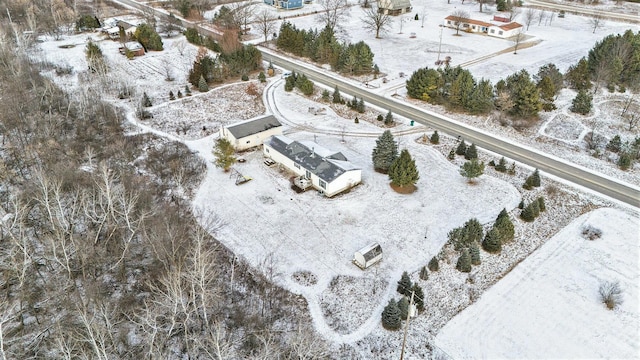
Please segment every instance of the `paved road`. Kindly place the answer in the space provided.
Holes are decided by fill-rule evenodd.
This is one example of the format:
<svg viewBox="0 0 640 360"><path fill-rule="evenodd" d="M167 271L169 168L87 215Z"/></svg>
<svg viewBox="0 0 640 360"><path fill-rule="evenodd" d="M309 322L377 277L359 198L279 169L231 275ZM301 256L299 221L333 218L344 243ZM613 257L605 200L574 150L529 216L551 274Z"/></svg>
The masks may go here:
<svg viewBox="0 0 640 360"><path fill-rule="evenodd" d="M568 13L572 13L590 16L598 15L606 18L625 22L640 23L640 16L636 11L636 14L629 14L607 11L601 11L601 10L562 4L559 4L547 1L535 0L526 0L525 4L533 7L554 10L563 10Z"/></svg>
<svg viewBox="0 0 640 360"><path fill-rule="evenodd" d="M363 98L364 101L389 110L394 113L453 136L460 136L468 142L516 161L523 163L547 173L631 205L640 209L640 188L636 186L603 175L548 154L540 153L534 149L499 138L481 130L473 128L441 115L424 110L411 105L375 94L355 84L335 77L329 72L307 64L295 62L268 49L260 47L264 61L270 61L275 65L304 74L312 80L332 87L338 86L342 93ZM218 35L210 30L199 26L183 19L181 24L186 27L195 27L204 35ZM149 7L132 0L116 0L116 1L141 10ZM169 15L165 12L154 9L157 16L166 19ZM530 0L531 3L538 0Z"/></svg>
<svg viewBox="0 0 640 360"><path fill-rule="evenodd" d="M394 113L453 136L461 136L466 141L514 160L523 163L547 173L569 181L636 207L640 207L640 188L592 171L551 155L540 153L534 149L505 140L445 117L396 100L371 93L358 85L339 79L334 78L332 74L318 68L305 64L293 61L265 48L259 48L263 53L263 59L281 67L305 74L310 79L333 87L337 85L342 93L363 98L367 102L388 109Z"/></svg>

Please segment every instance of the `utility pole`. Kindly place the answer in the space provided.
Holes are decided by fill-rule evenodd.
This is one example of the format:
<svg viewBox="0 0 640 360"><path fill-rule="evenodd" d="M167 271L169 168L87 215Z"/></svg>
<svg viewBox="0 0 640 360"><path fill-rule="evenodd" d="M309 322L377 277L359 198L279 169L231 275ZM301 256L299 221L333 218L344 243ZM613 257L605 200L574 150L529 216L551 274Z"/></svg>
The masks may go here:
<svg viewBox="0 0 640 360"><path fill-rule="evenodd" d="M406 321L404 333L400 360L403 360L404 356L404 352L406 343L408 329L409 325L409 321L411 316L411 312L413 307L413 301L415 292L416 291L412 290L409 306L408 308Z"/></svg>

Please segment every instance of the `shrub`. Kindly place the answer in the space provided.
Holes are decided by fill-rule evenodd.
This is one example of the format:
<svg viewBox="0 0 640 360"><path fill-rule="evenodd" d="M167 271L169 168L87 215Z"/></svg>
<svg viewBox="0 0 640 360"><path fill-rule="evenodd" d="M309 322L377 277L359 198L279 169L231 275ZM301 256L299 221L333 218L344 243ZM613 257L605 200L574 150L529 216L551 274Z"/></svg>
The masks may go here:
<svg viewBox="0 0 640 360"><path fill-rule="evenodd" d="M494 227L488 231L482 243L482 246L484 250L490 253L500 253L502 244L499 231L496 227Z"/></svg>
<svg viewBox="0 0 640 360"><path fill-rule="evenodd" d="M260 94L259 93L257 86L254 84L256 83L250 83L247 85L246 92L247 94L252 96L256 96Z"/></svg>
<svg viewBox="0 0 640 360"><path fill-rule="evenodd" d="M461 141L456 149L455 153L458 155L465 155L467 148L466 144L464 140L461 140Z"/></svg>
<svg viewBox="0 0 640 360"><path fill-rule="evenodd" d="M152 106L152 102L148 95L144 91L142 101L142 106L145 107L150 107Z"/></svg>
<svg viewBox="0 0 640 360"><path fill-rule="evenodd" d="M266 82L266 75L261 71L258 76L259 81L262 83Z"/></svg>
<svg viewBox="0 0 640 360"><path fill-rule="evenodd" d="M241 80L244 81L248 81L249 79L249 78L247 74L243 74L241 77Z"/></svg>
<svg viewBox="0 0 640 360"><path fill-rule="evenodd" d="M398 307L400 311L400 316L401 320L407 318L409 310L409 301L406 296L403 296L398 302Z"/></svg>
<svg viewBox="0 0 640 360"><path fill-rule="evenodd" d="M325 89L324 91L323 89L322 96L322 100L325 101L329 101L330 97L330 95L329 91Z"/></svg>
<svg viewBox="0 0 640 360"><path fill-rule="evenodd" d="M428 271L427 267L423 266L420 271L420 272L419 276L421 280L428 280Z"/></svg>
<svg viewBox="0 0 640 360"><path fill-rule="evenodd" d="M432 135L430 139L430 141L431 143L436 145L439 144L439 135L437 129Z"/></svg>
<svg viewBox="0 0 640 360"><path fill-rule="evenodd" d="M600 238L602 234L601 230L590 225L588 225L582 229L582 236L589 240L594 240Z"/></svg>
<svg viewBox="0 0 640 360"><path fill-rule="evenodd" d="M627 170L631 167L632 163L632 155L626 152L621 154L620 155L617 164L621 170Z"/></svg>
<svg viewBox="0 0 640 360"><path fill-rule="evenodd" d="M480 265L481 261L479 249L478 245L474 242L470 247L469 249L470 253L471 263L473 265Z"/></svg>
<svg viewBox="0 0 640 360"><path fill-rule="evenodd" d="M462 272L466 272L467 273L471 271L471 258L468 249L464 248L466 249L463 249L461 254L457 261L456 268L457 269Z"/></svg>
<svg viewBox="0 0 640 360"><path fill-rule="evenodd" d="M612 310L622 303L622 289L621 289L618 281L612 282L606 281L599 286L599 293L601 301L606 305L609 310Z"/></svg>
<svg viewBox="0 0 640 360"><path fill-rule="evenodd" d="M403 295L410 296L411 292L412 283L410 278L407 272L405 270L397 284L397 292Z"/></svg>
<svg viewBox="0 0 640 360"><path fill-rule="evenodd" d="M428 269L435 272L439 270L439 262L437 258L435 257L434 257L429 261L428 265Z"/></svg>
<svg viewBox="0 0 640 360"><path fill-rule="evenodd" d="M380 113L377 117L378 122L379 121L383 121L384 120L384 116L381 114Z"/></svg>
<svg viewBox="0 0 640 360"><path fill-rule="evenodd" d="M398 330L401 325L400 310L395 300L394 299L390 299L387 306L384 309L382 313L382 324L385 329L390 330Z"/></svg>

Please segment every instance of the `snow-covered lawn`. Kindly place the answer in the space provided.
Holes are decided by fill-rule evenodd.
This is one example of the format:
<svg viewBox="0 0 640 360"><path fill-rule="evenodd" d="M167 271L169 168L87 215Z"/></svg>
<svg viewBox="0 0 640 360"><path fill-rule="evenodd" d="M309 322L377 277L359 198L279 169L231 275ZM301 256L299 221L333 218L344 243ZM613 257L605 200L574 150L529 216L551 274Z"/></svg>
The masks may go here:
<svg viewBox="0 0 640 360"><path fill-rule="evenodd" d="M454 359L485 359L510 358L531 359L552 358L575 359L598 358L627 359L637 358L640 351L640 306L639 295L640 273L640 247L638 240L640 229L638 218L616 209L599 209L579 217L519 265L499 282L483 294L477 302L463 311L446 325L437 336L436 344ZM599 299L599 285L607 281L618 281L623 291L623 302L612 312ZM603 231L601 237L594 240L587 240L582 233L589 226Z"/></svg>

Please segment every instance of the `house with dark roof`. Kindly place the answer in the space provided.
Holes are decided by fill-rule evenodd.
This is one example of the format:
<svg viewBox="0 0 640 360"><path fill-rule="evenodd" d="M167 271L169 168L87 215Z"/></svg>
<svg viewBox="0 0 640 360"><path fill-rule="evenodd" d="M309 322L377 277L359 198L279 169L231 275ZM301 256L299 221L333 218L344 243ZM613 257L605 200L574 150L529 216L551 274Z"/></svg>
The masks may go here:
<svg viewBox="0 0 640 360"><path fill-rule="evenodd" d="M403 14L404 13L408 13L412 11L412 6L410 0L378 0L377 4L378 6L378 12L385 14L394 16Z"/></svg>
<svg viewBox="0 0 640 360"><path fill-rule="evenodd" d="M240 122L227 126L221 127L220 132L220 137L228 140L234 147L236 151L241 151L262 145L265 139L275 135L282 135L282 124L272 115L265 115Z"/></svg>
<svg viewBox="0 0 640 360"><path fill-rule="evenodd" d="M264 156L271 159L297 175L300 182L308 184L328 197L332 196L358 185L361 181L362 170L350 162L342 153L330 150L310 141L296 141L281 135L276 135L264 141L263 152Z"/></svg>

